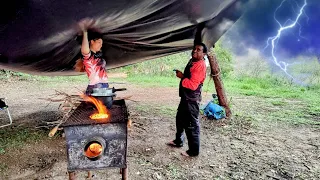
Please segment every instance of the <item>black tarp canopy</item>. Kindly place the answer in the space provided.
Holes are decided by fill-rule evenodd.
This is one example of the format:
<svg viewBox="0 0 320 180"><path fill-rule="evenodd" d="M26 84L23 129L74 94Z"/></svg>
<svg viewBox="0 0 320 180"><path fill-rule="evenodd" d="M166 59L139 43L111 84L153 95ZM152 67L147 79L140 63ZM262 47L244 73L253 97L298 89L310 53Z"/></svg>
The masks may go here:
<svg viewBox="0 0 320 180"><path fill-rule="evenodd" d="M76 25L83 19L88 18L93 19L94 23L88 31L97 31L103 34L103 55L107 62L107 69L119 67L192 49L194 41L202 41L210 47L237 21L242 14L246 6L246 0L102 0L66 0L62 1L52 0L11 0L1 5L0 48L0 68L35 74L54 75L68 75L77 74L73 67L80 55L81 33Z"/></svg>

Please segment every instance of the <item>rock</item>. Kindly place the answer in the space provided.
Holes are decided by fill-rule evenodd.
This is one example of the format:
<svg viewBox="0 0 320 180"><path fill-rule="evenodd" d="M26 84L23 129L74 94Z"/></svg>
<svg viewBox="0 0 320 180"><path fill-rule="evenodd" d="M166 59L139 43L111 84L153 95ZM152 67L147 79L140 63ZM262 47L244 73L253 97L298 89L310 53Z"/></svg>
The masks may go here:
<svg viewBox="0 0 320 180"><path fill-rule="evenodd" d="M153 178L159 180L163 179L162 178L162 176L157 172L156 171L153 175Z"/></svg>

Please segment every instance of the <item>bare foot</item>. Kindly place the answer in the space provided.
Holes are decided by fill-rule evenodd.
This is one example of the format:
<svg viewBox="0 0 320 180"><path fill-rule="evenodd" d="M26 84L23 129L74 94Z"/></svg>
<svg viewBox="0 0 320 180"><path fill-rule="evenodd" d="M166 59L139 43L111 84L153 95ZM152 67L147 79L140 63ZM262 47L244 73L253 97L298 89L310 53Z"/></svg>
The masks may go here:
<svg viewBox="0 0 320 180"><path fill-rule="evenodd" d="M179 148L183 146L181 146L176 144L172 141L171 141L167 143L165 143L169 146Z"/></svg>
<svg viewBox="0 0 320 180"><path fill-rule="evenodd" d="M180 153L182 154L180 155L187 157L191 157L187 154L188 153L184 151Z"/></svg>

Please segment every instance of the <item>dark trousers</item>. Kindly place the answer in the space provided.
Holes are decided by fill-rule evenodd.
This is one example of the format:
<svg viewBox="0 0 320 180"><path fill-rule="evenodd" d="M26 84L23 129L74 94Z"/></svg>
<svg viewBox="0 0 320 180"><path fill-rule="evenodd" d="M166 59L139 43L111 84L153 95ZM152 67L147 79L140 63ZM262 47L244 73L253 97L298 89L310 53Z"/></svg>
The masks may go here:
<svg viewBox="0 0 320 180"><path fill-rule="evenodd" d="M196 156L199 154L200 146L200 133L199 112L199 102L193 101L188 101L181 99L178 109L176 117L176 138L174 141L174 143L180 146L182 146L184 142L184 131L185 131L188 141L189 150L186 152L191 156Z"/></svg>

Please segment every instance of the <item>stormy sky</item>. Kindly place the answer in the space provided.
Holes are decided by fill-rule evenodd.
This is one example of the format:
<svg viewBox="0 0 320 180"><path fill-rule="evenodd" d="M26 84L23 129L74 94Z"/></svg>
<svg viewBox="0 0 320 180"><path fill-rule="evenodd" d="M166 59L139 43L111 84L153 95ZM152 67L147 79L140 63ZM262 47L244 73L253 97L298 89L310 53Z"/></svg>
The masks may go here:
<svg viewBox="0 0 320 180"><path fill-rule="evenodd" d="M252 48L257 49L266 56L270 56L271 49L264 49L268 38L277 35L278 30L280 27L274 18L274 17L284 26L291 24L297 17L301 8L304 4L305 0L251 0L249 9L248 7L245 13L224 36L227 41L223 43L232 48L233 52L239 55L243 55L248 53L248 49ZM320 0L306 0L307 4L295 27L282 32L280 40L277 43L276 54L282 57L291 58L300 55L313 55L320 56ZM278 8L282 4L282 7Z"/></svg>

